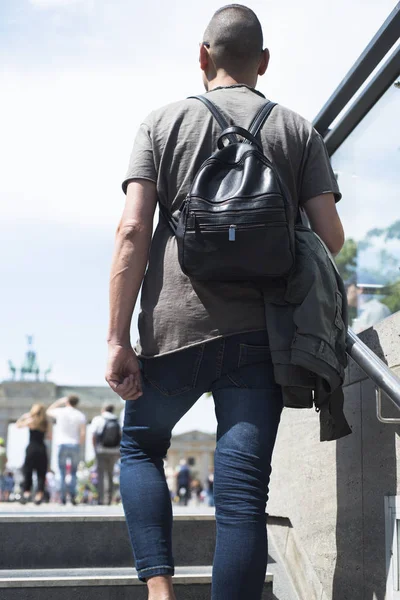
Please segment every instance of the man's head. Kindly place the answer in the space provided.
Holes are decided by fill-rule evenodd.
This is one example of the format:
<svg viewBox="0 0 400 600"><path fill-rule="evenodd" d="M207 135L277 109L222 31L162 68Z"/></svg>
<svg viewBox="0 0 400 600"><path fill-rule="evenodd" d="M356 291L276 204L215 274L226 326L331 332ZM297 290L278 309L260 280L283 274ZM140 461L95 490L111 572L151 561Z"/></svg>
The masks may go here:
<svg viewBox="0 0 400 600"><path fill-rule="evenodd" d="M200 65L203 72L203 78L206 90L210 81L223 73L238 83L245 83L252 86L256 84L257 76L264 74L268 65L269 55L268 49L263 50L263 37L261 25L256 15L251 9L239 4L230 4L219 9L212 18L206 29L200 49Z"/></svg>
<svg viewBox="0 0 400 600"><path fill-rule="evenodd" d="M102 407L101 413L102 412L114 413L115 407L113 404L109 403L104 403Z"/></svg>
<svg viewBox="0 0 400 600"><path fill-rule="evenodd" d="M70 407L75 407L78 405L79 401L79 397L75 395L69 395L67 398L67 405L72 406Z"/></svg>

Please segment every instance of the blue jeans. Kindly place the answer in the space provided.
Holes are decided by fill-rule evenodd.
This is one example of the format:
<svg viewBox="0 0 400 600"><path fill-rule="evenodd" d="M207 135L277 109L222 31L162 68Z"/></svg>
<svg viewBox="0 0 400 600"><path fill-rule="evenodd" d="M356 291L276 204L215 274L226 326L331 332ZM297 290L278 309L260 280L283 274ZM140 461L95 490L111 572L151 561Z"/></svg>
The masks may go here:
<svg viewBox="0 0 400 600"><path fill-rule="evenodd" d="M171 433L175 425L204 392L212 391L218 424L214 471L214 495L216 511L217 538L213 569L212 600L260 600L267 566L266 506L272 454L282 408L282 390L275 382L266 331L237 335L213 341L162 357L142 360L143 395L137 401L127 401L121 448L121 494L139 577L143 581L152 576L174 574L174 566L171 545L172 515L171 499L164 475L163 460L170 445Z"/></svg>
<svg viewBox="0 0 400 600"><path fill-rule="evenodd" d="M67 491L68 491L73 499L76 494L77 476L76 476L80 455L80 446L77 444L61 444L59 447L58 461L61 478L61 496L64 501ZM66 483L67 459L69 459L71 463L71 481L69 487ZM67 490L68 486L69 490Z"/></svg>

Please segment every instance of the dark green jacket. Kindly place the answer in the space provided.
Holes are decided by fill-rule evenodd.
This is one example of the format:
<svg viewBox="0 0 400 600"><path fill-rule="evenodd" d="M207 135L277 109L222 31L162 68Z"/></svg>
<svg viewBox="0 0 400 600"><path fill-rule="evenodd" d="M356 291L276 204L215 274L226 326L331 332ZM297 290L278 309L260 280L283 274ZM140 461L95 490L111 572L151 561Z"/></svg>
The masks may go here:
<svg viewBox="0 0 400 600"><path fill-rule="evenodd" d="M336 440L352 432L343 413L343 384L347 362L346 347L347 315L347 301L343 283L330 254L319 237L307 227L298 226L295 233L296 241L296 266L286 283L279 286L272 285L264 290L266 322L276 382L282 386L284 405L293 408L310 408L314 405L320 414L320 441Z"/></svg>

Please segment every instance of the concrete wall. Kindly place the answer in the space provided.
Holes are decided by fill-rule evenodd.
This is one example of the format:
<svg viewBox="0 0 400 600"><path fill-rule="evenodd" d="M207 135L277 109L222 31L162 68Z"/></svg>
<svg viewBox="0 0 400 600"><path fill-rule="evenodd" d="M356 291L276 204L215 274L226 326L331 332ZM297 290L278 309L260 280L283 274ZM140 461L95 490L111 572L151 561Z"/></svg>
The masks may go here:
<svg viewBox="0 0 400 600"><path fill-rule="evenodd" d="M312 410L284 410L274 456L268 511L271 515L289 517L298 552L286 556L288 566L294 580L299 568L309 570L310 588L305 596L304 582L298 581L299 596L305 600L326 598L334 600L381 600L385 599L386 579L384 496L399 494L398 459L400 452L398 445L399 426L380 423L376 417L375 388L362 371L353 363L348 368L345 390L345 413L354 433L338 442L319 442L319 416ZM360 335L364 342L400 376L400 312ZM383 411L386 417L400 417L400 413L384 398ZM287 536L277 535L277 542L285 559Z"/></svg>

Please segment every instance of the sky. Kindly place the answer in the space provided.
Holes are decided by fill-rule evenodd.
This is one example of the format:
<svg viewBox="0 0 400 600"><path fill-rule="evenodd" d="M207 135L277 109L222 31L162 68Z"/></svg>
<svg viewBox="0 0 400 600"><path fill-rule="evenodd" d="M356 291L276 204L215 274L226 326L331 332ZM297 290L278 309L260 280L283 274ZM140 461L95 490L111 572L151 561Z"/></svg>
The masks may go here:
<svg viewBox="0 0 400 600"><path fill-rule="evenodd" d="M20 368L26 349L26 334L32 334L41 370L52 366L51 379L58 384L99 385L104 383L109 272L114 234L125 201L120 185L124 177L135 132L146 115L156 107L203 91L198 63L198 43L211 16L223 3L213 0L189 1L135 0L1 0L0 5L0 159L1 163L0 192L2 231L0 238L0 278L2 285L0 320L0 380L8 378L8 359ZM287 106L312 120L397 3L392 0L302 0L253 0L246 4L256 12L263 26L265 42L271 52L270 68L257 86L267 97ZM136 340L137 328L134 322L131 339Z"/></svg>

